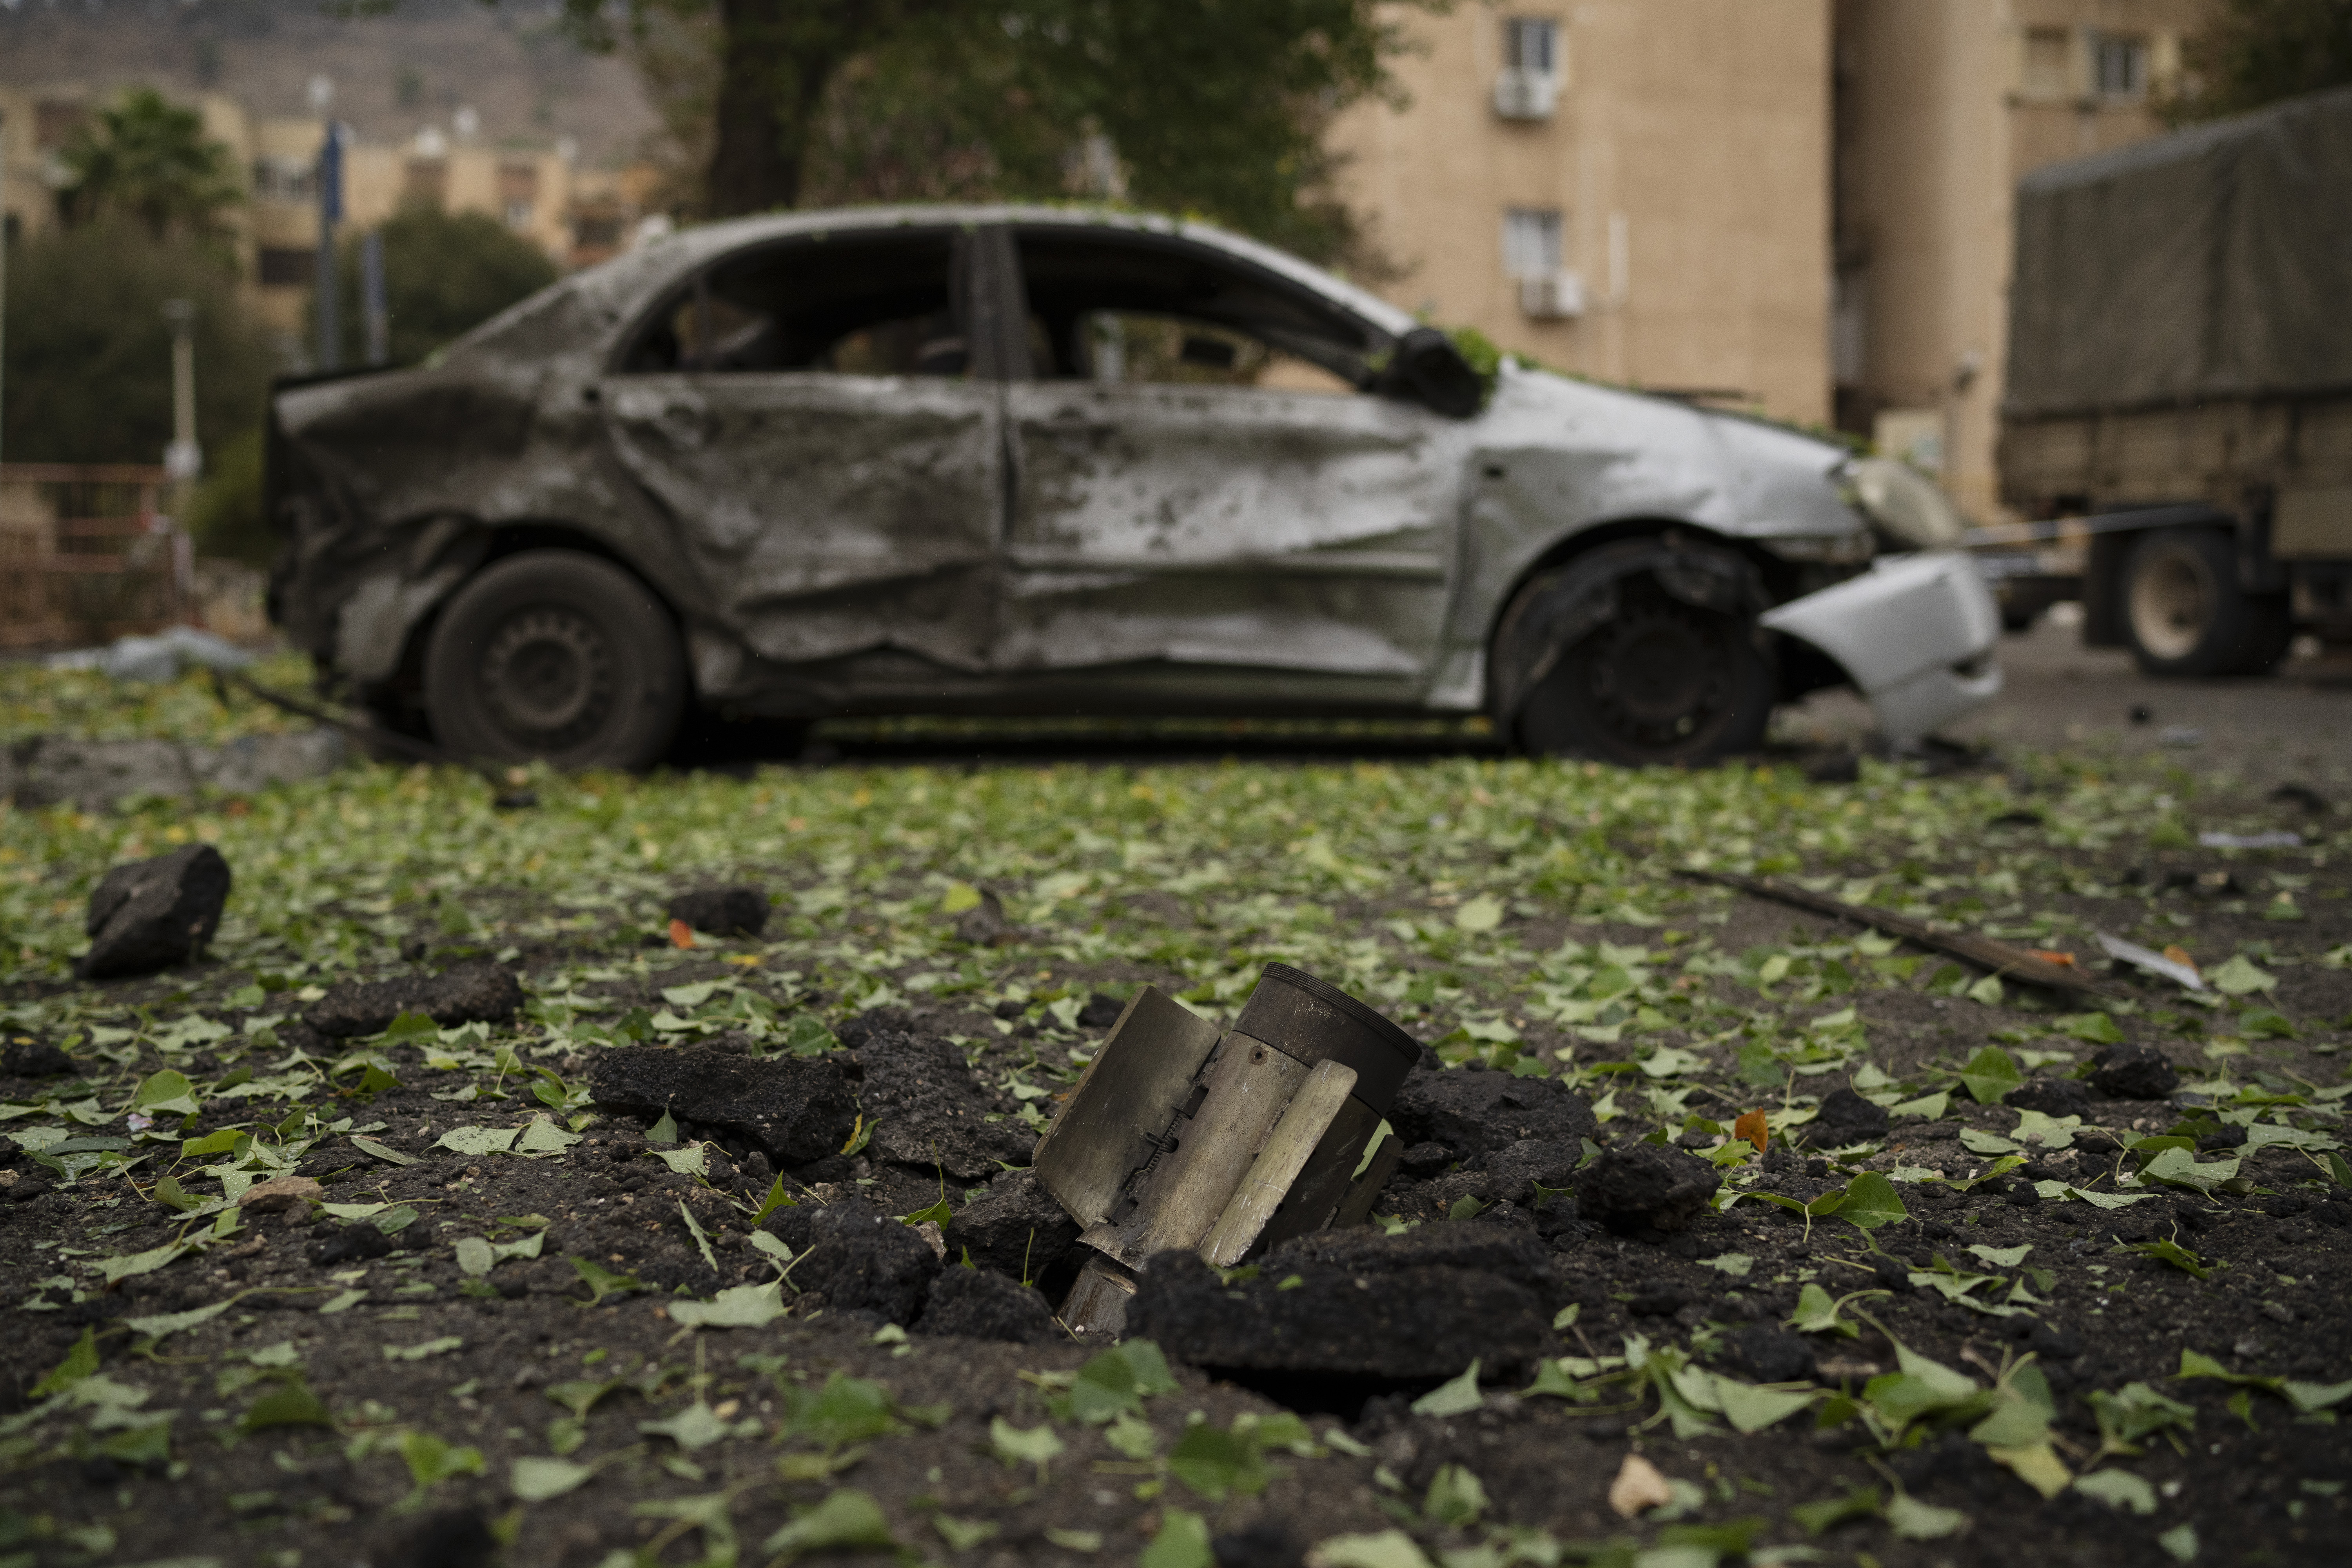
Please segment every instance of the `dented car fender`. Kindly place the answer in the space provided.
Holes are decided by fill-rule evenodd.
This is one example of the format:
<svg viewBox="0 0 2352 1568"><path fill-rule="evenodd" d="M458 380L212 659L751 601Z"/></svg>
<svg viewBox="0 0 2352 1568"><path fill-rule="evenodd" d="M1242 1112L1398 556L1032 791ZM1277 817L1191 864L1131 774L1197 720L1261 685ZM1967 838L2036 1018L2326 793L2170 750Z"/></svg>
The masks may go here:
<svg viewBox="0 0 2352 1568"><path fill-rule="evenodd" d="M1766 628L1802 640L1835 659L1871 704L1884 737L1897 742L1923 737L1937 725L1996 696L2002 687L2002 675L1993 656L2000 632L1999 610L1973 558L1963 552L1945 551L1882 557L1864 574L1769 610L1760 619Z"/></svg>

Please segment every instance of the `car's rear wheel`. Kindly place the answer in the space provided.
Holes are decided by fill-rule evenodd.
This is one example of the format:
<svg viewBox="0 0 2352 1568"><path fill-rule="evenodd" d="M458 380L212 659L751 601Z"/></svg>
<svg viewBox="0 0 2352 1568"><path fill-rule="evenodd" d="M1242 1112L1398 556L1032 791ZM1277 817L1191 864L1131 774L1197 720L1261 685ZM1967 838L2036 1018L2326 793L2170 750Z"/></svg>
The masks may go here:
<svg viewBox="0 0 2352 1568"><path fill-rule="evenodd" d="M425 698L437 741L463 756L502 762L543 760L562 768L640 768L664 755L686 706L686 669L679 638L665 606L641 581L606 561L569 550L538 550L500 559L463 586L442 613L427 650Z"/></svg>
<svg viewBox="0 0 2352 1568"><path fill-rule="evenodd" d="M1589 756L1625 765L1702 763L1753 749L1761 742L1769 719L1775 687L1772 667L1749 617L1691 604L1668 593L1645 573L1618 583L1616 612L1558 656L1550 668L1526 687L1517 717L1517 736L1523 748L1537 754Z"/></svg>
<svg viewBox="0 0 2352 1568"><path fill-rule="evenodd" d="M2166 678L2263 674L2276 665L2291 646L2292 624L2283 597L2249 595L2240 587L2232 544L2228 535L2213 529L2177 529L2148 533L2136 544L2125 570L2124 595L2127 637L2140 668L2148 674Z"/></svg>

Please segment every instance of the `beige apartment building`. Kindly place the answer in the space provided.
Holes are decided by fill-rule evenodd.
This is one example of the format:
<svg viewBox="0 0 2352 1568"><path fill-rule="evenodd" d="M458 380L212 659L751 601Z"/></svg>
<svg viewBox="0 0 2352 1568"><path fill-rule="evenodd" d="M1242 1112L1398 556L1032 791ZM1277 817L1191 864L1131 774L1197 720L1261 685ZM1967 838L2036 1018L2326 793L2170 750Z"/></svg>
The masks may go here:
<svg viewBox="0 0 2352 1568"><path fill-rule="evenodd" d="M2149 103L2179 68L2180 40L2206 10L2205 0L1838 0L1835 14L1835 311L1832 344L1838 424L1937 474L1962 508L1984 521L1998 516L1994 453L2004 370L2014 184L2031 170L2162 133Z"/></svg>
<svg viewBox="0 0 2352 1568"><path fill-rule="evenodd" d="M471 113L460 108L448 126L429 125L399 142L352 141L345 145L342 234L354 235L379 225L408 203L490 215L565 267L588 266L620 248L652 179L645 171L583 169L568 147L488 145L476 139ZM225 94L205 94L198 101L207 136L226 147L247 199L230 216L256 313L278 338L289 361L299 362L307 352L319 231L317 166L326 131L325 119L257 117ZM58 221L57 195L66 176L59 154L103 95L66 88L37 90L0 89L0 199L10 236L39 232Z"/></svg>
<svg viewBox="0 0 2352 1568"><path fill-rule="evenodd" d="M1475 326L1503 346L1567 371L1813 423L1828 420L1832 0L1559 0L1552 4L1466 4L1442 16L1402 8L1391 16L1416 46L1394 68L1410 103L1360 105L1333 128L1344 191L1381 251L1402 270L1381 292L1438 322Z"/></svg>

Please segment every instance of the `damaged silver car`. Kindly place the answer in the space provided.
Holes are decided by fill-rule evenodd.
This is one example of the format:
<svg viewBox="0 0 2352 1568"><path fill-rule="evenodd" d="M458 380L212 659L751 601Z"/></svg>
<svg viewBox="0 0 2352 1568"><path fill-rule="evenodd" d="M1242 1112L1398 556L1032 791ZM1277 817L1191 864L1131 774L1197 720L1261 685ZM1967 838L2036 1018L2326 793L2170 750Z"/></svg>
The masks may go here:
<svg viewBox="0 0 2352 1568"><path fill-rule="evenodd" d="M272 399L267 505L286 542L272 581L272 612L329 674L390 720L474 758L634 767L659 759L690 707L791 725L833 715L904 713L1489 715L1521 747L1633 763L1706 761L1758 743L1775 703L1839 682L1859 688L1888 739L1916 738L1997 692L1997 616L1940 493L1910 471L1779 426L1513 365L1482 378L1441 331L1298 259L1198 224L1099 212L1002 206L853 210L747 219L686 231L562 281L464 337L422 367L288 384Z"/></svg>

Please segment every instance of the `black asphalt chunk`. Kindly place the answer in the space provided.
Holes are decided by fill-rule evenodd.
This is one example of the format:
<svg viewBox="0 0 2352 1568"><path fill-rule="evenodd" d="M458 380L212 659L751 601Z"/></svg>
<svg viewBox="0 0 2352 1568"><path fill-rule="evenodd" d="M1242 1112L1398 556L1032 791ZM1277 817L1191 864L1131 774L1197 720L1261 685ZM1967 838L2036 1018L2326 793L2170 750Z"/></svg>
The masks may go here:
<svg viewBox="0 0 2352 1568"><path fill-rule="evenodd" d="M2167 1099L2177 1089L2180 1077L2166 1057L2152 1046L2126 1044L2109 1047L2093 1058L2090 1081L2094 1089L2111 1099L2149 1100Z"/></svg>
<svg viewBox="0 0 2352 1568"><path fill-rule="evenodd" d="M2094 1100L2090 1091L2080 1080L2036 1076L2004 1095L2001 1103L2013 1108L2032 1110L2054 1117L2089 1114Z"/></svg>
<svg viewBox="0 0 2352 1568"><path fill-rule="evenodd" d="M0 1077L37 1078L62 1076L78 1070L72 1058L54 1045L26 1036L5 1036L5 1046L0 1047Z"/></svg>
<svg viewBox="0 0 2352 1568"><path fill-rule="evenodd" d="M74 965L78 976L93 980L147 975L198 956L215 931L234 879L226 859L210 845L197 843L160 857L111 868L90 895L85 927L93 945Z"/></svg>
<svg viewBox="0 0 2352 1568"><path fill-rule="evenodd" d="M709 1047L606 1047L590 1060L591 1094L601 1110L627 1112L651 1122L668 1110L676 1119L749 1140L776 1169L803 1166L839 1152L856 1130L859 1111L848 1080L836 1059L784 1057L751 1058Z"/></svg>
<svg viewBox="0 0 2352 1568"><path fill-rule="evenodd" d="M1054 1343L1065 1339L1054 1323L1051 1307L1042 1293L996 1271L950 1265L931 1282L922 1312L912 1327L922 1333L1022 1343Z"/></svg>
<svg viewBox="0 0 2352 1568"><path fill-rule="evenodd" d="M1056 1271L1076 1245L1080 1227L1038 1182L1034 1171L1025 1169L1001 1173L983 1194L959 1209L943 1229L950 1259L959 1262L967 1252L976 1265L1015 1280L1039 1280Z"/></svg>
<svg viewBox="0 0 2352 1568"><path fill-rule="evenodd" d="M1757 1383L1806 1382L1816 1376L1816 1352L1811 1343L1801 1335L1768 1323L1752 1323L1727 1335L1727 1345L1738 1368Z"/></svg>
<svg viewBox="0 0 2352 1568"><path fill-rule="evenodd" d="M1385 1388L1432 1383L1454 1376L1477 1358L1489 1376L1531 1363L1549 1351L1550 1254L1530 1236L1500 1227L1440 1222L1391 1236L1366 1228L1324 1232L1290 1243L1261 1259L1255 1278L1232 1286L1194 1253L1168 1253L1150 1259L1128 1313L1127 1333L1155 1340L1168 1356L1259 1386L1269 1373L1299 1379L1295 1390L1311 1403L1335 1381L1350 1388L1357 1402Z"/></svg>
<svg viewBox="0 0 2352 1568"><path fill-rule="evenodd" d="M1598 1123L1586 1101L1559 1079L1518 1077L1493 1070L1415 1068L1405 1079L1388 1120L1407 1148L1432 1141L1452 1150L1457 1159L1531 1139L1578 1145L1580 1139L1599 1137Z"/></svg>
<svg viewBox="0 0 2352 1568"><path fill-rule="evenodd" d="M1836 1148L1859 1143L1882 1141L1889 1134L1890 1121L1887 1110L1866 1100L1849 1087L1840 1087L1824 1097L1814 1120L1803 1127L1809 1142L1817 1147Z"/></svg>
<svg viewBox="0 0 2352 1568"><path fill-rule="evenodd" d="M477 960L429 977L402 977L388 981L338 984L307 1011L303 1021L325 1037L350 1037L380 1033L404 1013L424 1014L444 1028L476 1022L499 1024L509 1021L523 1008L524 994L514 974L489 960Z"/></svg>
<svg viewBox="0 0 2352 1568"><path fill-rule="evenodd" d="M770 915L770 901L764 889L753 885L732 885L692 890L671 898L665 911L669 919L682 921L694 930L715 935L758 936L763 931Z"/></svg>
<svg viewBox="0 0 2352 1568"><path fill-rule="evenodd" d="M1005 1113L982 1088L959 1047L940 1037L878 1028L865 1034L853 1054L863 1074L857 1099L874 1135L867 1151L872 1158L924 1169L940 1168L949 1177L968 1182L992 1177L1008 1166L1026 1166L1037 1138L1023 1122Z"/></svg>
<svg viewBox="0 0 2352 1568"><path fill-rule="evenodd" d="M1625 1235L1647 1229L1670 1232L1685 1229L1706 1208L1721 1183L1717 1169L1706 1161L1684 1152L1660 1145L1635 1143L1628 1148L1608 1150L1577 1174L1576 1185L1579 1215Z"/></svg>
<svg viewBox="0 0 2352 1568"><path fill-rule="evenodd" d="M810 1243L806 1258L793 1266L793 1283L803 1291L822 1295L824 1307L830 1311L867 1313L902 1326L916 1320L941 1264L929 1244L913 1229L861 1199L845 1198L814 1212L809 1223Z"/></svg>

